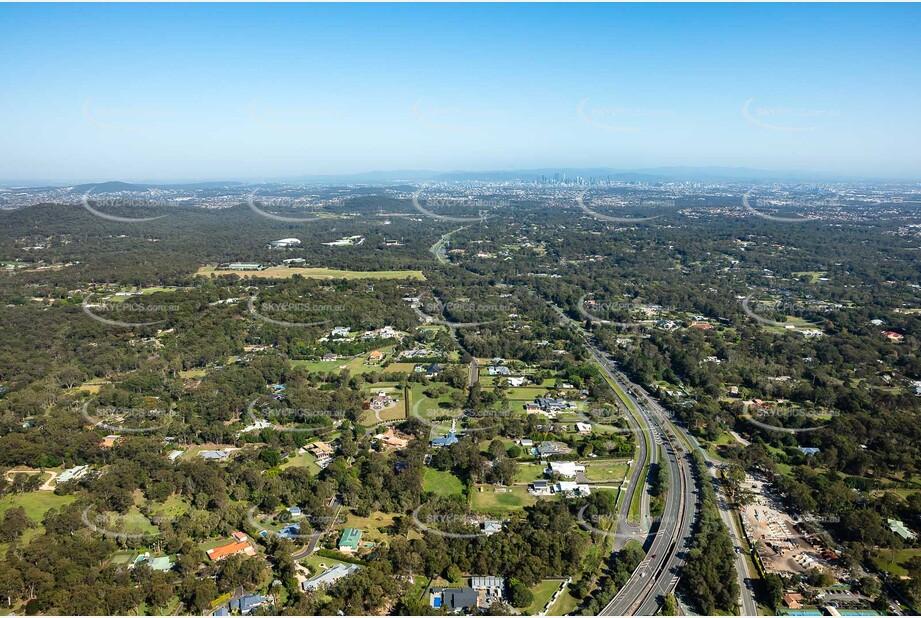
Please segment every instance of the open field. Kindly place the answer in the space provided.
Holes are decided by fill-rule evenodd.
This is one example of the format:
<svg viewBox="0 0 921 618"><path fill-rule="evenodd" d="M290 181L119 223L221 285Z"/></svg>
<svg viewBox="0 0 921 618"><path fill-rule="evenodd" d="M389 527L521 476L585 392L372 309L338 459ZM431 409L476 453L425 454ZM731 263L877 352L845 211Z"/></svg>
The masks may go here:
<svg viewBox="0 0 921 618"><path fill-rule="evenodd" d="M378 543L387 541L389 535L379 529L392 526L396 515L384 513L377 511L372 513L367 517L362 517L349 512L344 509L340 515L345 515L345 522L341 523L337 521L335 527L337 535L346 528L357 528L362 530L362 545L366 542Z"/></svg>
<svg viewBox="0 0 921 618"><path fill-rule="evenodd" d="M260 271L217 270L214 266L206 266L198 269L196 274L209 277L234 274L244 278L250 277L284 279L299 275L306 278L323 279L401 279L426 280L421 271L355 271L324 268L292 268L277 266L269 267Z"/></svg>
<svg viewBox="0 0 921 618"><path fill-rule="evenodd" d="M439 496L462 495L464 486L461 480L448 471L440 471L426 467L424 473L423 486L423 490L427 492L432 492Z"/></svg>
<svg viewBox="0 0 921 618"><path fill-rule="evenodd" d="M8 494L0 498L0 516L10 508L23 507L28 518L39 525L45 513L52 508L59 509L75 500L77 496L71 495L60 496L48 491L34 491L20 494Z"/></svg>
<svg viewBox="0 0 921 618"><path fill-rule="evenodd" d="M521 462L515 476L515 483L529 483L538 480L543 479L545 475L544 472L545 466L540 463L529 463Z"/></svg>
<svg viewBox="0 0 921 618"><path fill-rule="evenodd" d="M590 481L614 481L618 482L622 481L629 471L629 467L626 462L627 460L617 459L619 460L587 461L584 464L586 468L585 475Z"/></svg>
<svg viewBox="0 0 921 618"><path fill-rule="evenodd" d="M507 487L504 492L495 492L496 487L489 485L478 485L474 487L471 499L471 509L477 512L501 515L536 503L537 498L529 494L525 486L515 486Z"/></svg>
<svg viewBox="0 0 921 618"><path fill-rule="evenodd" d="M338 359L331 361L291 360L290 363L293 367L303 367L308 371L312 373L336 373L347 369L352 375L367 373L374 371L388 371L382 368L382 363L368 363L368 352L355 357ZM384 355L385 360L392 354L392 346L379 348Z"/></svg>
<svg viewBox="0 0 921 618"><path fill-rule="evenodd" d="M542 580L530 588L533 595L533 603L522 612L528 615L535 615L541 612L552 597L555 592L559 589L563 582L559 580Z"/></svg>
<svg viewBox="0 0 921 618"><path fill-rule="evenodd" d="M305 467L309 470L311 474L316 475L321 471L320 467L316 464L316 457L310 453L303 453L290 458L284 463L280 464L279 468L284 469L291 467Z"/></svg>
<svg viewBox="0 0 921 618"><path fill-rule="evenodd" d="M907 570L904 565L912 558L917 556L921 556L921 549L913 549L912 548L899 550L881 550L877 552L872 556L871 561L879 570L888 572L897 577L901 577L907 575Z"/></svg>

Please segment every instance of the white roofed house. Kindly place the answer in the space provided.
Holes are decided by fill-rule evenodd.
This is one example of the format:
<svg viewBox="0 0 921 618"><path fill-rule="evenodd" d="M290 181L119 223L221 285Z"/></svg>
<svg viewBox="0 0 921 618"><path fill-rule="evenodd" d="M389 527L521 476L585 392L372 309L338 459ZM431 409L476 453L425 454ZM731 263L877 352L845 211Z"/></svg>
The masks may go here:
<svg viewBox="0 0 921 618"><path fill-rule="evenodd" d="M544 471L548 474L558 474L563 477L568 478L575 478L578 473L585 473L585 466L571 461L564 461L558 462L554 461L549 463L549 467Z"/></svg>
<svg viewBox="0 0 921 618"><path fill-rule="evenodd" d="M569 481L561 481L552 486L553 491L571 496L584 497L589 496L591 493L590 487L586 484L580 484Z"/></svg>
<svg viewBox="0 0 921 618"><path fill-rule="evenodd" d="M297 247L301 245L300 239L294 238L285 238L278 240L272 241L268 244L270 248L288 248Z"/></svg>

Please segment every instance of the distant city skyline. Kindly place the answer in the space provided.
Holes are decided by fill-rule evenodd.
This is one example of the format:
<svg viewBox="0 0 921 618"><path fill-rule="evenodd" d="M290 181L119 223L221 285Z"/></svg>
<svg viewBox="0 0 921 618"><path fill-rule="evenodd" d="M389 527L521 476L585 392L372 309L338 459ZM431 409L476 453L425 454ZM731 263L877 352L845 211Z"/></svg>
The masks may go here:
<svg viewBox="0 0 921 618"><path fill-rule="evenodd" d="M921 180L921 80L917 80L921 7L914 5L555 5L152 5L0 5L0 136L0 183L127 181L131 182L260 181L405 170L460 171L585 168L628 170L668 167L727 167L864 179Z"/></svg>

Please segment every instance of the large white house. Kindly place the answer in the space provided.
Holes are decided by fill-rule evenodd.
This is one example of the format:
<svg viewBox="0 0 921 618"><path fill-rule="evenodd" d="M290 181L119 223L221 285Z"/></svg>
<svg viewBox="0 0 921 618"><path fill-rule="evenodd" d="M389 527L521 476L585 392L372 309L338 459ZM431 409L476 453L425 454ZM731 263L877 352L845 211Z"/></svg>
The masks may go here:
<svg viewBox="0 0 921 618"><path fill-rule="evenodd" d="M278 240L272 241L269 243L269 247L274 248L286 248L299 247L301 244L301 240L296 238L286 238Z"/></svg>
<svg viewBox="0 0 921 618"><path fill-rule="evenodd" d="M585 472L585 466L570 461L554 462L549 462L549 467L545 470L549 474L555 473L566 478L575 478L578 472Z"/></svg>

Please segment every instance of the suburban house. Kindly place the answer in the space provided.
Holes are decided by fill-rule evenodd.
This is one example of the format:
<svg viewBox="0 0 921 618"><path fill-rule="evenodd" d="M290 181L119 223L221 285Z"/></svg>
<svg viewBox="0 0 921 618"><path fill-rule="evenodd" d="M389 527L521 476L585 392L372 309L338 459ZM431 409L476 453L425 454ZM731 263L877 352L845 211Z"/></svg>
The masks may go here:
<svg viewBox="0 0 921 618"><path fill-rule="evenodd" d="M321 441L317 441L309 444L304 448L309 452L319 459L331 457L334 455L335 451L334 447L329 443Z"/></svg>
<svg viewBox="0 0 921 618"><path fill-rule="evenodd" d="M338 544L338 550L343 553L354 553L359 549L361 541L362 533L361 529L351 528L346 528L341 535Z"/></svg>
<svg viewBox="0 0 921 618"><path fill-rule="evenodd" d="M379 350L373 350L369 355L369 362L380 362L383 358L383 353Z"/></svg>
<svg viewBox="0 0 921 618"><path fill-rule="evenodd" d="M519 438L518 443L521 447L533 447L534 443L532 439L520 439Z"/></svg>
<svg viewBox="0 0 921 618"><path fill-rule="evenodd" d="M543 495L551 495L552 492L548 481L534 481L529 485L528 490L532 495L540 496Z"/></svg>
<svg viewBox="0 0 921 618"><path fill-rule="evenodd" d="M477 591L478 597L477 607L484 608L491 606L495 602L500 601L504 598L505 584L505 579L501 577L491 576L474 576L470 578L470 587Z"/></svg>
<svg viewBox="0 0 921 618"><path fill-rule="evenodd" d="M511 376L511 371L508 367L504 366L488 366L487 369L488 375L493 376Z"/></svg>
<svg viewBox="0 0 921 618"><path fill-rule="evenodd" d="M585 435L591 434L592 430L592 425L588 423L577 422L575 425L576 429L580 434Z"/></svg>
<svg viewBox="0 0 921 618"><path fill-rule="evenodd" d="M237 554L243 554L247 556L256 556L256 551L246 535L241 532L236 531L231 534L235 539L235 541L206 551L206 553L212 561L217 562L229 556Z"/></svg>
<svg viewBox="0 0 921 618"><path fill-rule="evenodd" d="M459 440L453 430L445 436L438 438L432 439L429 444L433 447L443 447L450 446L458 442Z"/></svg>
<svg viewBox="0 0 921 618"><path fill-rule="evenodd" d="M413 436L404 433L398 430L393 427L389 427L387 432L375 436L375 438L387 446L398 450L406 447L413 438Z"/></svg>
<svg viewBox="0 0 921 618"><path fill-rule="evenodd" d="M886 330L881 333L886 336L890 341L895 342L900 342L904 339L904 335L896 331Z"/></svg>
<svg viewBox="0 0 921 618"><path fill-rule="evenodd" d="M585 473L585 466L570 461L558 462L549 462L549 467L544 471L548 474L558 474L563 477L568 478L575 478L578 473Z"/></svg>
<svg viewBox="0 0 921 618"><path fill-rule="evenodd" d="M153 570L158 571L169 571L174 567L174 562L167 556L151 558L149 551L139 555L135 559L133 565L145 563Z"/></svg>
<svg viewBox="0 0 921 618"><path fill-rule="evenodd" d="M887 522L891 531L906 541L914 541L917 535L912 531L908 529L902 521L893 519L888 519Z"/></svg>
<svg viewBox="0 0 921 618"><path fill-rule="evenodd" d="M301 245L301 241L296 238L285 238L278 240L272 241L268 244L270 248L286 248L297 247Z"/></svg>
<svg viewBox="0 0 921 618"><path fill-rule="evenodd" d="M228 459L230 454L230 451L226 449L222 450L206 450L200 451L199 456L206 460L213 461L224 461Z"/></svg>
<svg viewBox="0 0 921 618"><path fill-rule="evenodd" d="M570 453L571 449L566 445L562 443L554 441L543 441L537 448L540 457L544 457L548 456L566 454Z"/></svg>
<svg viewBox="0 0 921 618"><path fill-rule="evenodd" d="M498 533L502 531L502 522L498 520L487 520L482 523L482 529L485 535L488 536Z"/></svg>
<svg viewBox="0 0 921 618"><path fill-rule="evenodd" d="M103 439L98 445L102 448L112 448L121 441L121 435L106 435Z"/></svg>
<svg viewBox="0 0 921 618"><path fill-rule="evenodd" d="M585 484L579 484L569 481L560 481L551 487L553 493L559 493L576 497L586 497L590 495L591 491L589 486Z"/></svg>
<svg viewBox="0 0 921 618"><path fill-rule="evenodd" d="M59 474L56 480L56 484L58 485L82 478L89 470L89 465L81 465L64 471Z"/></svg>
<svg viewBox="0 0 921 618"><path fill-rule="evenodd" d="M330 338L346 338L350 336L350 327L334 327L330 334Z"/></svg>
<svg viewBox="0 0 921 618"><path fill-rule="evenodd" d="M554 413L575 407L574 405L564 399L547 397L540 397L535 402L539 407L541 411L549 413Z"/></svg>
<svg viewBox="0 0 921 618"><path fill-rule="evenodd" d="M512 387L520 387L524 385L527 381L527 377L523 376L517 377L508 377L507 382Z"/></svg>
<svg viewBox="0 0 921 618"><path fill-rule="evenodd" d="M798 593L783 593L783 601L786 606L790 609L794 610L798 610L804 607L802 603L804 599L803 595Z"/></svg>
<svg viewBox="0 0 921 618"><path fill-rule="evenodd" d="M397 402L388 394L384 391L379 391L377 395L373 396L370 401L364 403L363 408L378 411L390 407Z"/></svg>
<svg viewBox="0 0 921 618"><path fill-rule="evenodd" d="M258 608L273 601L272 597L267 597L260 595L244 595L229 602L228 607L231 612L238 612L242 615L248 615Z"/></svg>
<svg viewBox="0 0 921 618"><path fill-rule="evenodd" d="M450 612L462 612L477 608L478 596L477 591L472 588L453 588L433 587L430 592L430 605L434 608L440 608Z"/></svg>
<svg viewBox="0 0 921 618"><path fill-rule="evenodd" d="M444 367L435 363L431 363L423 368L421 372L424 372L427 377L434 377L441 373L444 369Z"/></svg>
<svg viewBox="0 0 921 618"><path fill-rule="evenodd" d="M318 590L325 589L339 580L359 571L360 567L354 564L337 564L322 573L312 578L302 582L301 586L304 591Z"/></svg>

